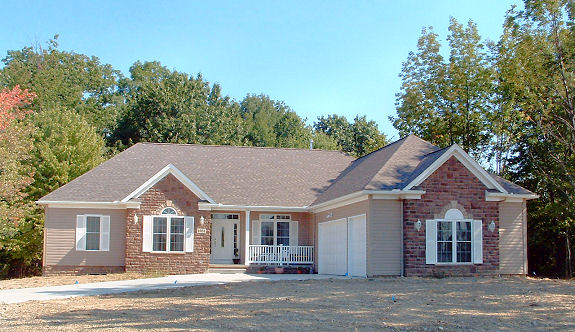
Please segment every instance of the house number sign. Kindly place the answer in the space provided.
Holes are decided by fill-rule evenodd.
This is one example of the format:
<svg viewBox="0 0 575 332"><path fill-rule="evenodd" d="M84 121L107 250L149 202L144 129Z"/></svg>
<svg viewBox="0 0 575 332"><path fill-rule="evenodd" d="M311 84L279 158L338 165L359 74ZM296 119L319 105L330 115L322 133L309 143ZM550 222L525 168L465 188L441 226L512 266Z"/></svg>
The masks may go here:
<svg viewBox="0 0 575 332"><path fill-rule="evenodd" d="M197 231L197 233L204 234L202 233L207 233L207 230L204 228L198 228Z"/></svg>

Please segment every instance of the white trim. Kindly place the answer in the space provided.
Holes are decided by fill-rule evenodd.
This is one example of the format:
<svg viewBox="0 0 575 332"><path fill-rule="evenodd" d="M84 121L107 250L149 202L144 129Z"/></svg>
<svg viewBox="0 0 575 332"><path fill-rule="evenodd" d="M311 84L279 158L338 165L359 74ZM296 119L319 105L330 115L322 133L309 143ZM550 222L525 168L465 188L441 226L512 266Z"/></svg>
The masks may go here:
<svg viewBox="0 0 575 332"><path fill-rule="evenodd" d="M81 214L76 216L76 251L91 252L102 252L109 251L110 239L110 215L94 214ZM98 231L99 240L98 243L98 249L86 249L86 241L88 217L96 217L99 219L99 223L100 227ZM105 230L103 226L107 226L107 231ZM78 226L82 222L82 227ZM108 225L104 225L105 222Z"/></svg>
<svg viewBox="0 0 575 332"><path fill-rule="evenodd" d="M140 209L141 202L132 201L124 202L97 202L75 201L46 201L40 200L35 203L39 205L44 205L50 208L83 208L106 209L124 209L133 208Z"/></svg>
<svg viewBox="0 0 575 332"><path fill-rule="evenodd" d="M421 190L403 190L396 189L392 190L362 190L315 205L309 206L308 211L316 213L344 206L362 201L368 199L368 195L372 195L372 199L394 199L398 200L403 199L421 199L421 196L426 192Z"/></svg>
<svg viewBox="0 0 575 332"><path fill-rule="evenodd" d="M242 211L249 211L247 210L256 211L260 211L264 212L268 211L273 212L307 212L309 207L305 206L294 207L286 206L262 206L240 205L226 205L219 203L212 203L198 202L198 210L207 210L216 211L220 210L227 211L225 210Z"/></svg>
<svg viewBox="0 0 575 332"><path fill-rule="evenodd" d="M535 194L519 194L507 193L509 194L502 193L498 193L486 191L485 194L485 200L488 201L495 201L499 202L503 201L508 202L521 202L524 200L528 200L535 199L539 198L539 195Z"/></svg>
<svg viewBox="0 0 575 332"><path fill-rule="evenodd" d="M151 227L151 248L150 253L168 253L185 254L186 252L186 218L189 218L191 216L167 215L150 215ZM166 250L162 250L158 251L154 250L154 218L166 218ZM184 224L183 237L183 247L181 251L173 250L171 248L172 243L171 242L171 226L173 218L183 219ZM192 230L192 242L193 238L194 230ZM193 243L192 245L192 252L193 250Z"/></svg>
<svg viewBox="0 0 575 332"><path fill-rule="evenodd" d="M439 158L428 167L418 176L406 186L403 190L408 190L420 184L432 174L452 156L456 157L463 165L487 187L490 189L496 189L503 193L507 193L507 191L484 169L460 147L456 144L454 144L446 150Z"/></svg>
<svg viewBox="0 0 575 332"><path fill-rule="evenodd" d="M183 184L201 199L209 201L211 204L216 202L205 193L199 187L172 164L168 164L164 168L154 175L143 184L123 199L120 201L126 202L134 198L138 197L145 192L162 179L169 174L171 174L174 176Z"/></svg>

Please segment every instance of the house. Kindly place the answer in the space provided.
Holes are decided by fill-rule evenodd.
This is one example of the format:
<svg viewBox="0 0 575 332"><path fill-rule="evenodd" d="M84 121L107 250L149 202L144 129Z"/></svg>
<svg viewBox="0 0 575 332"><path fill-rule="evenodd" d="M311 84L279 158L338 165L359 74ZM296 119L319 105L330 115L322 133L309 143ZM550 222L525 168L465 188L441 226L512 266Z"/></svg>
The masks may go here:
<svg viewBox="0 0 575 332"><path fill-rule="evenodd" d="M415 276L448 275L527 274L526 235L526 201L538 197L532 192L487 172L457 145L441 149L411 134L357 160L341 152L299 149L139 143L39 200L45 209L44 274L164 271L170 273L204 273L213 264L311 266L317 273L358 276L395 275Z"/></svg>

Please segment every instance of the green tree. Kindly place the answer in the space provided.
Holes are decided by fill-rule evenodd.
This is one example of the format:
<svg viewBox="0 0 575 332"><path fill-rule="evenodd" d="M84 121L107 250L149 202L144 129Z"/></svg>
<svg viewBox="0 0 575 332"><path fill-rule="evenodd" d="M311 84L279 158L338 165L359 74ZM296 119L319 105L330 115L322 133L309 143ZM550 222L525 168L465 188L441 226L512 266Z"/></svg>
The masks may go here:
<svg viewBox="0 0 575 332"><path fill-rule="evenodd" d="M363 156L386 145L387 140L384 134L379 131L377 124L373 121L367 121L366 116L356 116L353 123L349 123L347 119L343 116L334 115L331 115L318 117L318 121L314 123L314 128L317 132L321 132L329 137L333 138L343 151L358 157Z"/></svg>
<svg viewBox="0 0 575 332"><path fill-rule="evenodd" d="M449 61L445 62L440 53L440 44L432 28L424 29L418 43L418 53L410 53L400 76L403 80L401 91L397 96L397 117L389 117L402 136L413 133L442 147L457 143L466 151L479 158L489 158L489 148L494 137L490 128L492 119L490 116L495 108L494 93L494 73L488 48L481 41L476 24L471 21L465 27L451 17L448 39L450 52Z"/></svg>
<svg viewBox="0 0 575 332"><path fill-rule="evenodd" d="M37 112L60 107L75 111L81 115L103 135L109 135L116 122L117 114L123 103L123 97L117 93L117 81L122 77L121 73L108 64L102 64L97 57L91 57L81 54L58 50L57 35L49 41L47 49L39 46L8 51L8 55L3 59L4 67L0 71L0 86L12 87L17 85L34 92L37 96L30 107Z"/></svg>
<svg viewBox="0 0 575 332"><path fill-rule="evenodd" d="M539 194L540 198L529 203L529 255L532 269L547 274L573 276L573 258L571 254L575 240L575 182L575 35L574 25L575 9L572 1L562 0L525 1L525 10L512 9L507 15L503 37L499 44L499 67L502 95L506 101L507 107L520 115L520 131L510 159L515 166L512 170L513 178Z"/></svg>
<svg viewBox="0 0 575 332"><path fill-rule="evenodd" d="M199 75L195 78L183 73L169 70L157 62L137 62L130 68L131 78L122 80L120 84L120 92L126 96L126 107L114 131L113 140L120 140L124 145L129 145L133 142L145 141L179 143L222 144L242 144L244 137L243 123L239 111L239 105L228 97L222 97L220 85L215 84L211 86Z"/></svg>
<svg viewBox="0 0 575 332"><path fill-rule="evenodd" d="M30 235L35 226L33 222L29 222L26 218L33 209L25 191L26 187L33 181L34 168L29 165L32 151L32 136L34 128L22 121L27 112L23 108L33 99L34 95L16 86L11 89L6 89L0 92L0 157L0 208L0 277L8 275L21 275L28 272L26 268L34 260L38 261L38 257L28 254L39 246Z"/></svg>

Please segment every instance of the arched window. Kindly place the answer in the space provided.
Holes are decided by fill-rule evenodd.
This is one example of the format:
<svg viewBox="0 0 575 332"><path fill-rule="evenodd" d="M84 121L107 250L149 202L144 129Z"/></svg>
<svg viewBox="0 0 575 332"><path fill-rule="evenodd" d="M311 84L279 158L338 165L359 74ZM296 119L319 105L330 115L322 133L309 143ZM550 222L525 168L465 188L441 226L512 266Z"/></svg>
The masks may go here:
<svg viewBox="0 0 575 332"><path fill-rule="evenodd" d="M177 215L177 213L175 209L170 207L166 207L168 208L164 208L161 213L163 215Z"/></svg>

